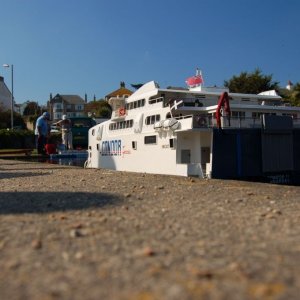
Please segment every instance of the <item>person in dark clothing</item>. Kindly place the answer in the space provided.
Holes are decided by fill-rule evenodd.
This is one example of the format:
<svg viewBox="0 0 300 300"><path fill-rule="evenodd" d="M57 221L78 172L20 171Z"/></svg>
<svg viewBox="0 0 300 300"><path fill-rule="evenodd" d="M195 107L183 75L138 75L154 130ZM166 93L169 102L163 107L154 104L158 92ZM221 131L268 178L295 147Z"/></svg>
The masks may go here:
<svg viewBox="0 0 300 300"><path fill-rule="evenodd" d="M36 146L38 154L45 154L45 145L47 141L47 137L49 136L50 131L50 127L48 123L49 118L50 120L50 114L47 112L45 112L37 119L36 124L35 132L36 140Z"/></svg>

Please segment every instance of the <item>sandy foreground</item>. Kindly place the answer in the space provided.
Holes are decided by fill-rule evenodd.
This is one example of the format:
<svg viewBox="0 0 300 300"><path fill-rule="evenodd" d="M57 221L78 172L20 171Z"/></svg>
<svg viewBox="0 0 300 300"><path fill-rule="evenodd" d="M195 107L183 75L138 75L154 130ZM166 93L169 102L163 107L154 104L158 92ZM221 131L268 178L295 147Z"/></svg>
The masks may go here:
<svg viewBox="0 0 300 300"><path fill-rule="evenodd" d="M300 299L300 187L248 182L213 180L109 171L102 169L85 169L67 166L0 160L0 299L76 299L173 300L198 299Z"/></svg>

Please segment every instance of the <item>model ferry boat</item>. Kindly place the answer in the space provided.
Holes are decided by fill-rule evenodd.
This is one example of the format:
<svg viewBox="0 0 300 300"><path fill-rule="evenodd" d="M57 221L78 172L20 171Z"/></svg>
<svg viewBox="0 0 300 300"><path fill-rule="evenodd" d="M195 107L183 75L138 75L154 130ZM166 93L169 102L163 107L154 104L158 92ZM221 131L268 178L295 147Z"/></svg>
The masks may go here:
<svg viewBox="0 0 300 300"><path fill-rule="evenodd" d="M111 119L93 127L89 131L88 159L85 167L94 168L104 168L122 171L140 172L160 174L222 178L234 178L258 176L298 171L300 163L294 151L299 151L300 107L285 106L280 96L274 91L265 92L258 95L250 94L230 93L229 89L203 87L201 73L187 79L188 89L175 88L163 89L154 81L146 83L128 98L112 98L108 101L112 108Z"/></svg>

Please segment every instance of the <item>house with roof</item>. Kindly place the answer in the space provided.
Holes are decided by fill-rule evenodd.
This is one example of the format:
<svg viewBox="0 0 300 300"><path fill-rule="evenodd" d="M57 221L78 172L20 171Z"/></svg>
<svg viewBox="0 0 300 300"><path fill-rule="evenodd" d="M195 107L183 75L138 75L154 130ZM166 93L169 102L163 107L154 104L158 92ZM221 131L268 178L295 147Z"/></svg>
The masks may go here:
<svg viewBox="0 0 300 300"><path fill-rule="evenodd" d="M3 111L10 110L11 110L11 92L8 88L4 81L4 77L0 76L0 109L5 110Z"/></svg>
<svg viewBox="0 0 300 300"><path fill-rule="evenodd" d="M86 103L86 101L79 96L77 95L62 95L58 94L53 97L52 98L52 94L50 94L50 99L47 104L47 109L50 114L50 116L51 120L56 121L62 119L63 114L68 116L66 117L80 117L85 116L85 112L84 110Z"/></svg>
<svg viewBox="0 0 300 300"><path fill-rule="evenodd" d="M133 92L125 87L125 82L121 81L123 82L120 82L120 88L112 92L105 96L105 100L107 101L111 98L113 97L122 98L128 98L131 94L132 96Z"/></svg>

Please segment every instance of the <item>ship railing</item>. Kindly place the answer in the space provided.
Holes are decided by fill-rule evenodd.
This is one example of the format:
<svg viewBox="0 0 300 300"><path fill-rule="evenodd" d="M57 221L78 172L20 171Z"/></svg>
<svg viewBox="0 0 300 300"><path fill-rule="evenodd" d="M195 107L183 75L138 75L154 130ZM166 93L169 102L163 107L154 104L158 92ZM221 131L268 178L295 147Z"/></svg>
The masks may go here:
<svg viewBox="0 0 300 300"><path fill-rule="evenodd" d="M184 130L195 128L203 129L208 128L214 128L218 127L217 120L211 115L203 115L194 115L174 116L174 118L178 120L180 124L179 129ZM230 120L226 117L224 115L221 119L221 128L262 128L262 123L260 118L244 117L231 117ZM293 128L300 128L300 118L293 118Z"/></svg>
<svg viewBox="0 0 300 300"><path fill-rule="evenodd" d="M230 119L230 123L227 117L221 117L221 122L222 128L262 128L262 122L260 118L242 117L231 117ZM293 122L293 127L296 128L300 128L300 119L294 117ZM214 119L215 124L216 123L216 119Z"/></svg>
<svg viewBox="0 0 300 300"><path fill-rule="evenodd" d="M183 116L179 115L181 116L174 116L175 119L178 120L180 125L178 129L181 130L185 130L192 129L193 127L193 115L181 115Z"/></svg>
<svg viewBox="0 0 300 300"><path fill-rule="evenodd" d="M180 125L178 130L187 130L195 128L214 128L218 127L217 120L211 115L204 115L198 114L200 115L188 115L172 116L177 120L178 120ZM262 123L260 118L235 117L231 117L230 120L226 117L221 117L221 128L262 128ZM293 126L300 129L300 119L293 119ZM116 117L111 119L124 119L125 116L116 115Z"/></svg>
<svg viewBox="0 0 300 300"><path fill-rule="evenodd" d="M203 105L203 103L201 101L206 98L205 95L199 95L195 98L196 97L177 98L169 98L165 99L165 106L172 106L176 103L180 103L180 106L185 107L202 107Z"/></svg>
<svg viewBox="0 0 300 300"><path fill-rule="evenodd" d="M221 117L221 124L222 128L262 128L262 122L260 118L246 117L231 117L229 122L228 118L224 116L225 117ZM293 127L296 128L300 128L300 119L294 117L293 122ZM217 124L217 123L215 118L211 118L211 126L216 128Z"/></svg>
<svg viewBox="0 0 300 300"><path fill-rule="evenodd" d="M230 122L228 118L229 117L223 117L225 116L221 117L221 124L222 128L261 128L262 126L261 120L260 118L242 117L230 117ZM214 128L215 127L217 126L216 122L217 123L216 119L214 119L215 124Z"/></svg>

